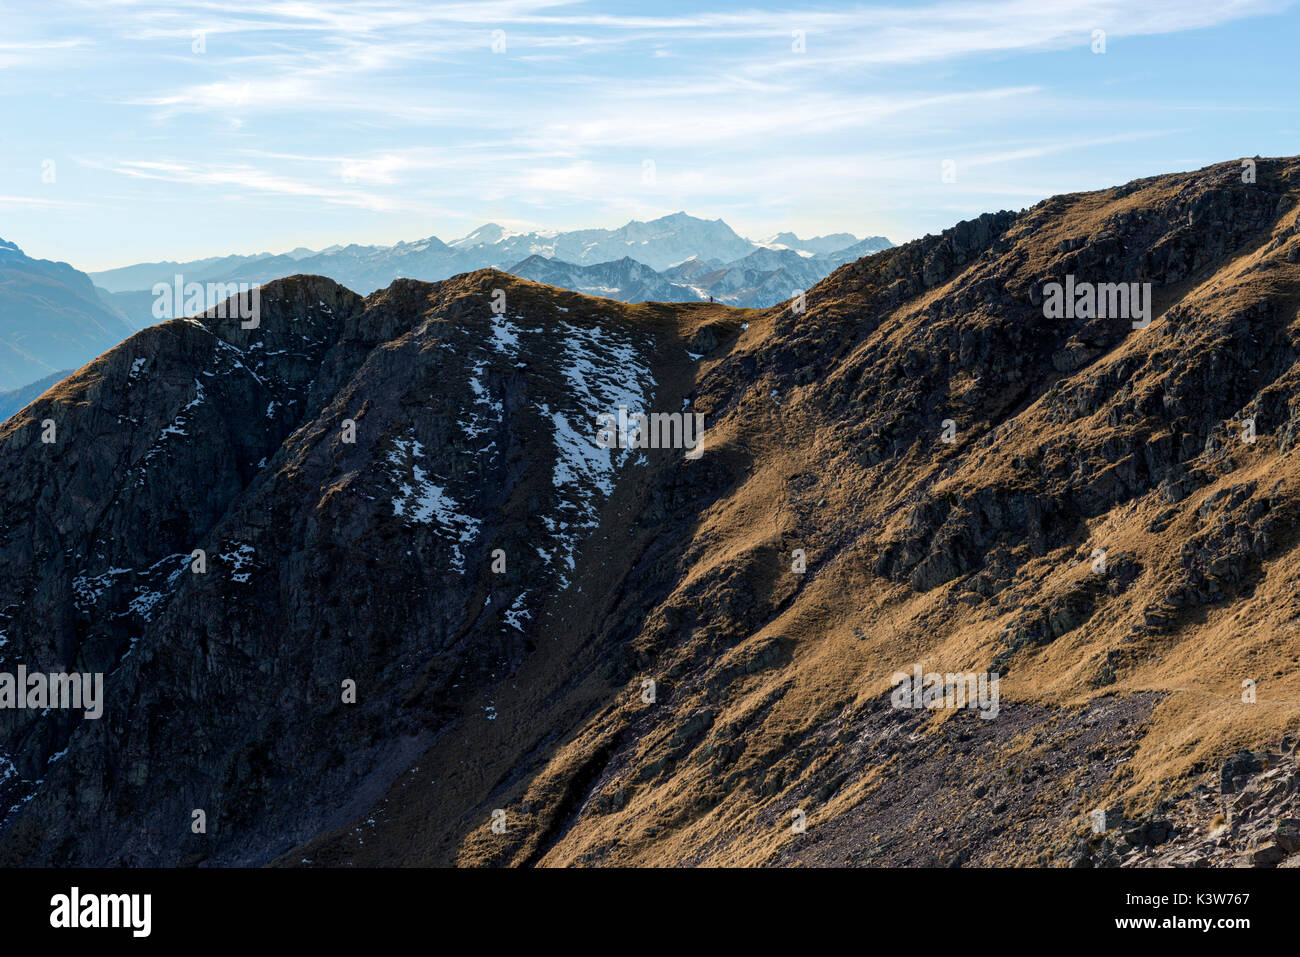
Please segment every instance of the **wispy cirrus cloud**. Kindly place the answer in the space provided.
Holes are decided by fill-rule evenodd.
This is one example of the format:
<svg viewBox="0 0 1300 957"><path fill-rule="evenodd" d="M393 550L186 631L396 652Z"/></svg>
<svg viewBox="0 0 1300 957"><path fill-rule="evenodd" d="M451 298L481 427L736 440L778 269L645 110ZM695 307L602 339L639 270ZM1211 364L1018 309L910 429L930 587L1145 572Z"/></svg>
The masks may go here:
<svg viewBox="0 0 1300 957"><path fill-rule="evenodd" d="M393 200L373 194L327 187L278 175L250 165L200 165L176 162L131 160L103 161L83 159L82 164L134 178L212 187L228 187L298 197L309 197L348 206L356 206L374 210L393 209Z"/></svg>
<svg viewBox="0 0 1300 957"><path fill-rule="evenodd" d="M101 204L28 196L12 196L0 195L0 205L14 207L19 207L36 210L53 209L74 209L89 208Z"/></svg>
<svg viewBox="0 0 1300 957"><path fill-rule="evenodd" d="M0 48L7 84L0 97L16 116L4 145L11 182L31 178L44 159L94 158L69 166L49 194L69 203L92 203L100 195L133 195L141 213L120 228L142 243L190 242L195 233L176 224L202 217L206 237L299 227L293 245L463 232L490 218L567 228L683 209L750 222L754 230L889 232L898 239L946 224L954 209L978 211L999 195L1033 200L1039 189L1078 189L1160 171L1192 154L1219 160L1224 150L1259 152L1296 122L1282 83L1246 83L1281 24L1296 25L1288 0L1171 0L1148 8L1118 0L950 0L866 3L667 0L638 11L602 0L496 0L446 3L397 0L114 0L73 0L50 8L15 10ZM1196 65L1208 52L1230 56L1213 77ZM1091 52L1094 30L1106 31L1106 55ZM960 172L949 182L939 176L945 160ZM47 229L56 215L28 223ZM213 196L237 198L227 210Z"/></svg>

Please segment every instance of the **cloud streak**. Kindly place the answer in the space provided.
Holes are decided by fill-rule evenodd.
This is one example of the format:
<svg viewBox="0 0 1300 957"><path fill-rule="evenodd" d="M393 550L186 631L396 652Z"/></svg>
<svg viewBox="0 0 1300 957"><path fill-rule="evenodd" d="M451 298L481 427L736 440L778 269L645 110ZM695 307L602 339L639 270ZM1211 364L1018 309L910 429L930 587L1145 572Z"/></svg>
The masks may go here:
<svg viewBox="0 0 1300 957"><path fill-rule="evenodd" d="M1174 0L1147 8L1116 0L824 4L666 0L642 14L595 0L503 0L419 3L396 0L117 0L111 3L77 1L12 15L0 53L13 120L8 127L9 182L22 182L45 157L71 161L44 207L11 196L7 209L51 212L37 227L52 228L58 214L120 192L139 206L130 223L103 224L127 232L126 244L189 241L176 225L202 220L214 244L237 230L277 234L287 219L303 224L294 245L352 240L362 230L382 231L384 240L465 231L490 218L561 228L604 224L631 212L674 211L754 219L756 231L893 231L898 239L947 224L943 217L1002 195L1034 199L1037 186L1079 188L1161 170L1160 156L1221 159L1204 131L1250 129L1253 154L1272 128L1294 127L1294 105L1264 90L1248 99L1220 92L1209 76L1146 38L1202 45L1216 32L1296 19L1284 0ZM1110 53L1091 55L1092 30L1105 29ZM941 183L938 168L948 158L960 172L956 183ZM239 201L215 215L213 197Z"/></svg>

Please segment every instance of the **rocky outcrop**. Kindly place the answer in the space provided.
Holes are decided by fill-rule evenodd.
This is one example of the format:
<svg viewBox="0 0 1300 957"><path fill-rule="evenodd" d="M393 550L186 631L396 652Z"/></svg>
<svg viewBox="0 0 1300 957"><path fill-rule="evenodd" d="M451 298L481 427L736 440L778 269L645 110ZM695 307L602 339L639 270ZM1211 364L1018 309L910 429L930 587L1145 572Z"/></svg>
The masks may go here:
<svg viewBox="0 0 1300 957"><path fill-rule="evenodd" d="M1276 750L1253 752L1244 749L1226 758L1217 774L1210 770L1186 792L1163 799L1161 812L1129 820L1120 808L1112 810L1075 849L1074 866L1152 867L1300 867L1300 765L1297 761L1295 738L1285 735Z"/></svg>

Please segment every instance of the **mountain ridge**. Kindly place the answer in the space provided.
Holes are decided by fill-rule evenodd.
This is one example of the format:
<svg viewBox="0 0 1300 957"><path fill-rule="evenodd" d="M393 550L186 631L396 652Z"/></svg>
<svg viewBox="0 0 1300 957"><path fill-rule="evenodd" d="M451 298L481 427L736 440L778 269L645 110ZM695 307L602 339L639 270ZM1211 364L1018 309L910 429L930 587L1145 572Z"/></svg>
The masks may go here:
<svg viewBox="0 0 1300 957"><path fill-rule="evenodd" d="M209 316L152 326L77 373L0 427L2 661L113 666L102 722L0 713L4 774L0 858L12 863L541 866L606 864L1296 866L1282 823L1297 813L1290 775L1300 731L1300 611L1293 600L1300 512L1300 158L1260 159L1249 183L1235 161L993 213L839 267L799 299L747 311L707 302L619 304L487 269L431 284L402 279L363 299L324 278L296 276L268 285L260 331ZM620 409L704 415L703 455L670 448L598 450L597 421ZM1000 711L900 707L890 687L913 669L1000 676ZM1047 287L1150 283L1149 315L1048 314ZM38 425L48 417L74 440L42 450ZM214 558L206 575L180 564L197 540ZM213 823L205 836L187 831L195 807ZM209 475L220 501L195 509ZM356 679L356 704L339 699L346 679Z"/></svg>

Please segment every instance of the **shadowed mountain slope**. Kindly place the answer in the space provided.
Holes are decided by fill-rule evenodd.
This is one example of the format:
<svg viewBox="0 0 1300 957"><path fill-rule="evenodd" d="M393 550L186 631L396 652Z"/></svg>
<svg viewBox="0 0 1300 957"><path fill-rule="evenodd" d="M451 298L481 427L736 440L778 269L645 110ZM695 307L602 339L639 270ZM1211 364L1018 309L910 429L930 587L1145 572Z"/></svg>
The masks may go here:
<svg viewBox="0 0 1300 957"><path fill-rule="evenodd" d="M676 383L690 363L677 333L722 308L688 307L676 313L584 299L489 271L433 285L402 281L365 301L325 279L295 276L264 289L259 329L208 316L170 322L142 331L38 400L0 430L6 472L0 548L14 561L1 574L6 666L107 673L103 719L2 710L7 853L31 860L256 862L364 809L464 705L491 712L491 683L511 673L534 643L546 597L570 589L574 566L623 470L637 468L632 450L611 453L583 445L598 409L637 408L682 390ZM205 840L172 841L171 822L187 823L196 808L212 822ZM505 573L484 579L491 550L508 553ZM360 688L355 708L341 703L345 679ZM510 307L498 316L489 306L500 288ZM45 421L57 423L56 442L40 441ZM193 571L193 549L205 551L204 572Z"/></svg>

